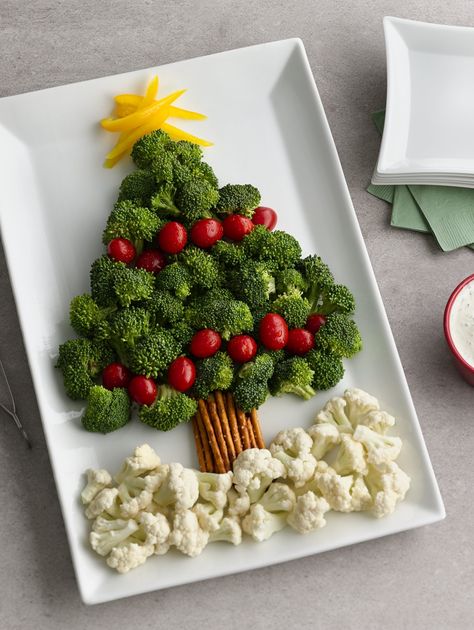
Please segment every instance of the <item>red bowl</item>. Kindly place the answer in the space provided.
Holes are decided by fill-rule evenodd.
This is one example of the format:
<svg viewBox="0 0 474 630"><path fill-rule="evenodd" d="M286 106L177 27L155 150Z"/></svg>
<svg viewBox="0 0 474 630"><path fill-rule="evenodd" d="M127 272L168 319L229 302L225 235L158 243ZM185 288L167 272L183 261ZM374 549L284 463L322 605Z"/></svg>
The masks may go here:
<svg viewBox="0 0 474 630"><path fill-rule="evenodd" d="M461 282L452 293L447 303L444 313L444 332L448 345L455 360L455 365L465 380L472 386L474 386L474 367L467 363L460 354L454 344L450 329L450 317L452 308L456 299L463 288L468 284L474 280L474 273Z"/></svg>

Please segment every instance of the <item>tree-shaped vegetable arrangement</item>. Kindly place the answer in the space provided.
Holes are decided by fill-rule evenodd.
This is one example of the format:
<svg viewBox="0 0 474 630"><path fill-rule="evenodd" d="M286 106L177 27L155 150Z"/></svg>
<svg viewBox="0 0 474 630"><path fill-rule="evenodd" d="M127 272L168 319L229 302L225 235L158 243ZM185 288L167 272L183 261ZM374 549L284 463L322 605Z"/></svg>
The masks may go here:
<svg viewBox="0 0 474 630"><path fill-rule="evenodd" d="M133 147L132 158L137 168L122 181L117 201L107 221L102 239L108 251L91 265L90 293L74 297L70 306L70 323L79 336L60 345L58 365L63 374L66 393L73 399L88 400L82 423L87 430L106 433L121 427L130 420L132 404L138 405L138 419L151 427L167 431L194 418L194 430L201 468L224 472L241 449L263 446L256 410L271 395L293 394L309 400L317 391L333 387L344 376L343 358L351 357L361 349L360 333L351 317L356 303L347 287L336 283L328 267L316 254L303 258L299 242L287 232L275 230L276 212L260 206L260 193L253 185L228 184L220 188L212 168L202 160L202 148L186 141L174 141L160 129L142 137Z"/></svg>

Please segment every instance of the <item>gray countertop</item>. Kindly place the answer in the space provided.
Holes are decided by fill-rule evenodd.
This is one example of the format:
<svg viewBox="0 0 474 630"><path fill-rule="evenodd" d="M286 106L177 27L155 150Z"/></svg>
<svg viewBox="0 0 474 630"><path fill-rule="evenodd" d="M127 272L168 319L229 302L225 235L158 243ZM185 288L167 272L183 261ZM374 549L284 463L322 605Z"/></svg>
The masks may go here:
<svg viewBox="0 0 474 630"><path fill-rule="evenodd" d="M444 305L453 287L473 271L474 253L466 249L443 254L429 237L390 228L388 206L364 192L377 156L379 138L370 121L370 112L384 106L386 82L382 16L391 15L451 24L474 25L472 2L404 1L357 2L294 0L245 2L241 0L96 1L0 0L0 97L298 35L303 39L337 147L446 506L448 518L435 525L265 569L91 607L80 602L3 253L0 253L0 347L27 430L34 441L34 450L27 451L12 424L0 417L1 480L0 485L0 629L23 629L156 628L220 627L287 628L472 628L474 608L474 546L472 533L474 472L473 391L456 374L443 339L441 322Z"/></svg>

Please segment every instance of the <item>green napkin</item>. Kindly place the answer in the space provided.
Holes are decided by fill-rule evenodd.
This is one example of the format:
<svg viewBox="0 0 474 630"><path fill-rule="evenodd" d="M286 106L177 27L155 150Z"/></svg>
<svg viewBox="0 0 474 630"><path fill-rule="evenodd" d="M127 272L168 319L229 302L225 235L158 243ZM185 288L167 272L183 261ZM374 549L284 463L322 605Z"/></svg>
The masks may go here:
<svg viewBox="0 0 474 630"><path fill-rule="evenodd" d="M391 226L427 233L432 232L441 248L446 252L467 245L474 250L474 189L439 186L417 185L398 185L394 186L369 184L367 191L375 196L393 204L392 209ZM372 113L373 121L379 132L383 133L385 110Z"/></svg>

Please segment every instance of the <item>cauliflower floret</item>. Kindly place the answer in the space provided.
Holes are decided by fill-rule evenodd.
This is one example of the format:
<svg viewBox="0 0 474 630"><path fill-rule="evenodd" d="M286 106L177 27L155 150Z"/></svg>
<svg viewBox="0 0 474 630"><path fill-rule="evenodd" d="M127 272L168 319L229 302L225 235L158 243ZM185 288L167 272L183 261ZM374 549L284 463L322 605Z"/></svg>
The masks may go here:
<svg viewBox="0 0 474 630"><path fill-rule="evenodd" d="M194 470L185 468L179 463L172 463L162 467L164 475L164 479L158 490L153 495L153 499L158 505L165 506L173 505L176 510L185 510L191 508L198 501L199 489L198 479Z"/></svg>
<svg viewBox="0 0 474 630"><path fill-rule="evenodd" d="M87 483L82 492L81 493L81 499L83 504L86 505L90 503L102 489L112 486L112 478L109 472L104 469L91 469L86 470L87 479Z"/></svg>
<svg viewBox="0 0 474 630"><path fill-rule="evenodd" d="M310 451L317 461L322 459L333 447L339 443L341 435L338 429L333 424L326 423L313 425L307 430L307 432L313 440L313 445Z"/></svg>
<svg viewBox="0 0 474 630"><path fill-rule="evenodd" d="M132 540L140 543L147 547L152 547L152 552L158 555L165 554L169 548L169 538L171 530L167 518L163 515L159 513L155 514L148 512L143 512L138 516L139 528L132 537Z"/></svg>
<svg viewBox="0 0 474 630"><path fill-rule="evenodd" d="M277 459L272 456L269 450L253 448L242 451L235 460L233 465L234 477L234 484L240 495L247 493L251 504L258 501L274 479L284 476L286 473L284 465Z"/></svg>
<svg viewBox="0 0 474 630"><path fill-rule="evenodd" d="M133 456L127 457L124 461L120 470L115 476L115 481L119 484L123 482L126 478L139 476L154 470L156 468L161 465L161 460L154 450L147 444L144 444L135 448Z"/></svg>
<svg viewBox="0 0 474 630"><path fill-rule="evenodd" d="M351 422L348 417L346 408L347 404L345 399L340 397L335 397L327 402L323 409L318 413L315 419L315 424L331 424L336 427L340 433L352 433L353 429Z"/></svg>
<svg viewBox="0 0 474 630"><path fill-rule="evenodd" d="M335 471L340 475L346 475L354 473L366 474L367 470L367 465L365 453L363 445L355 440L348 434L343 434L341 437L341 441L336 458L332 465Z"/></svg>
<svg viewBox="0 0 474 630"><path fill-rule="evenodd" d="M363 390L355 388L345 390L344 397L347 403L346 412L354 428L360 425L365 425L379 433L383 433L390 427L394 426L395 422L395 418L386 412L381 410L377 399Z"/></svg>
<svg viewBox="0 0 474 630"><path fill-rule="evenodd" d="M295 504L296 499L295 494L291 488L286 484L277 482L273 482L261 498L259 502L268 512L291 512Z"/></svg>
<svg viewBox="0 0 474 630"><path fill-rule="evenodd" d="M257 542L262 542L268 539L276 532L281 530L286 526L287 514L286 512L273 513L266 510L259 502L251 506L250 513L242 520L242 529L248 534Z"/></svg>
<svg viewBox="0 0 474 630"><path fill-rule="evenodd" d="M234 517L241 517L248 513L250 509L250 498L247 492L240 493L235 490L235 488L231 488L228 493L228 505L227 512L229 516Z"/></svg>
<svg viewBox="0 0 474 630"><path fill-rule="evenodd" d="M222 520L218 529L210 533L209 538L209 542L218 542L220 541L232 543L234 545L239 545L242 540L242 530L238 519L236 518L225 517Z"/></svg>
<svg viewBox="0 0 474 630"><path fill-rule="evenodd" d="M215 505L211 503L204 503L198 502L193 506L192 510L197 516L200 526L205 530L209 532L213 532L218 530L224 515L223 509L216 509Z"/></svg>
<svg viewBox="0 0 474 630"><path fill-rule="evenodd" d="M221 474L206 472L196 472L199 485L199 494L204 500L212 503L216 509L223 509L227 503L227 494L232 486L232 472Z"/></svg>
<svg viewBox="0 0 474 630"><path fill-rule="evenodd" d="M400 453L402 445L401 439L397 437L385 436L377 433L368 427L363 425L358 425L353 435L354 440L362 443L367 452L367 462L374 464L379 464L395 460Z"/></svg>
<svg viewBox="0 0 474 630"><path fill-rule="evenodd" d="M286 473L284 477L289 479L294 483L295 487L301 487L313 476L317 461L311 453L311 449L313 445L313 439L301 428L292 428L278 432L270 447L270 453L277 459L282 462L285 467Z"/></svg>
<svg viewBox="0 0 474 630"><path fill-rule="evenodd" d="M169 540L170 544L175 546L182 553L192 557L199 555L208 543L209 533L200 527L196 514L190 510L185 510L174 513L173 525Z"/></svg>
<svg viewBox="0 0 474 630"><path fill-rule="evenodd" d="M390 461L379 465L369 466L369 472L365 478L365 482L367 486L373 501L372 506L372 511L375 516L379 518L393 513L397 503L403 500L410 486L410 477L394 462Z"/></svg>
<svg viewBox="0 0 474 630"><path fill-rule="evenodd" d="M153 547L147 547L143 545L132 542L127 542L113 548L106 561L109 567L116 569L118 573L123 574L145 563L148 558L153 552Z"/></svg>
<svg viewBox="0 0 474 630"><path fill-rule="evenodd" d="M89 536L90 543L93 550L100 555L105 556L109 554L113 548L125 541L137 531L139 526L135 520L113 519L111 520L100 516L93 522L92 530Z"/></svg>
<svg viewBox="0 0 474 630"><path fill-rule="evenodd" d="M120 510L122 516L127 517L135 517L141 511L146 509L151 503L153 498L153 494L161 485L166 475L157 473L143 477L128 477L118 486L119 496L121 501Z"/></svg>
<svg viewBox="0 0 474 630"><path fill-rule="evenodd" d="M120 515L118 489L116 488L103 488L88 505L85 511L85 516L89 519L93 519L95 518L104 512L112 517L117 517Z"/></svg>
<svg viewBox="0 0 474 630"><path fill-rule="evenodd" d="M305 534L325 526L326 522L323 515L331 509L325 498L319 496L312 491L308 491L297 498L296 503L293 510L288 517L287 521L290 526L300 533Z"/></svg>
<svg viewBox="0 0 474 630"><path fill-rule="evenodd" d="M354 475L354 479L351 490L352 504L352 511L365 511L371 508L372 504L372 498L368 489L366 485L363 477L359 475Z"/></svg>

